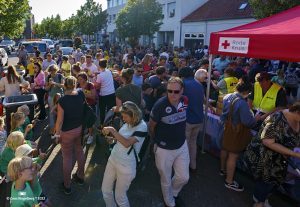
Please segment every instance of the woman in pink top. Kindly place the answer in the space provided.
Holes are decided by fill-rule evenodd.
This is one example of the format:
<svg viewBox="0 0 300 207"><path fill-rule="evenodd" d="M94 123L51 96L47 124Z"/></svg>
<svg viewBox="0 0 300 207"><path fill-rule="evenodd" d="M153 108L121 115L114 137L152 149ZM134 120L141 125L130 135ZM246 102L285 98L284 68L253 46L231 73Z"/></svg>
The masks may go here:
<svg viewBox="0 0 300 207"><path fill-rule="evenodd" d="M45 88L45 75L40 64L36 62L35 64L34 62L34 73L35 71L34 78L33 89L35 94L37 95L39 107L40 107L40 113L38 119L43 120L45 119L46 115L44 100L45 91L44 86Z"/></svg>

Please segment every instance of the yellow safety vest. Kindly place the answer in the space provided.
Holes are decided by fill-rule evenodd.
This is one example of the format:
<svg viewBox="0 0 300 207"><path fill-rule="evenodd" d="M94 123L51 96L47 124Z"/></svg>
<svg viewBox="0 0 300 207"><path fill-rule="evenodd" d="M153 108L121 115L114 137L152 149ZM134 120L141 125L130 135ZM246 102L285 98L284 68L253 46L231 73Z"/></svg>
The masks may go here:
<svg viewBox="0 0 300 207"><path fill-rule="evenodd" d="M281 88L281 86L275 83L273 83L271 87L269 89L263 97L262 90L262 89L259 83L260 82L255 82L254 89L254 94L253 107L257 110L259 110L265 113L267 113L271 111L275 108L276 108L276 101L278 92Z"/></svg>
<svg viewBox="0 0 300 207"><path fill-rule="evenodd" d="M235 90L236 86L238 82L238 79L235 77L226 77L228 78L224 78L225 83L226 82L227 91L228 95L229 93L233 93ZM220 90L220 94L224 94L221 92Z"/></svg>

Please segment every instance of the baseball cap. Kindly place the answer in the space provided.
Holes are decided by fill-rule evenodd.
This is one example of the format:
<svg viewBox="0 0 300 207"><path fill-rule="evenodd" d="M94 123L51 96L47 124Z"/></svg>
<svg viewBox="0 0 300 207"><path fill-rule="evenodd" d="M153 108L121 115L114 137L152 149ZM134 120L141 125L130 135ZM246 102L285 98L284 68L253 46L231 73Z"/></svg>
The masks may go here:
<svg viewBox="0 0 300 207"><path fill-rule="evenodd" d="M20 146L16 149L15 153L15 157L17 157L28 156L31 152L32 154L33 149L27 144L24 144Z"/></svg>

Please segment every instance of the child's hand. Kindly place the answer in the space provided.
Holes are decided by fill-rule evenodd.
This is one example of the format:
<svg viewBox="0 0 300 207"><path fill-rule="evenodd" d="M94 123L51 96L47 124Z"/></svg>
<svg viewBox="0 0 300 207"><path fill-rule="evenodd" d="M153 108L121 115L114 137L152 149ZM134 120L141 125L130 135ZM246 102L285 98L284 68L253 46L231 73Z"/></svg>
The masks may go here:
<svg viewBox="0 0 300 207"><path fill-rule="evenodd" d="M39 157L41 160L45 160L46 158L46 153L44 153L40 150L42 149L39 149Z"/></svg>
<svg viewBox="0 0 300 207"><path fill-rule="evenodd" d="M28 133L33 127L33 125L32 124L28 124L25 130L25 133Z"/></svg>

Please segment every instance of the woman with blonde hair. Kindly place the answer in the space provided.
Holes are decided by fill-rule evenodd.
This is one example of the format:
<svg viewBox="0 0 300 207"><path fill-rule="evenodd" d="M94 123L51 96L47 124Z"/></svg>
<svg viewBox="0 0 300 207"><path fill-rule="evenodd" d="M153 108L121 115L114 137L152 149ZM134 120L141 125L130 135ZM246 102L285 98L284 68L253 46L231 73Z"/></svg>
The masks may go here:
<svg viewBox="0 0 300 207"><path fill-rule="evenodd" d="M103 197L107 207L113 207L117 204L118 206L129 207L129 202L127 196L127 191L132 181L135 177L136 173L136 169L137 157L140 150L142 146L144 139L147 135L147 127L146 123L142 119L142 113L138 106L132 102L128 101L124 103L123 102L120 112L125 123L118 132L114 127L103 127L103 134L110 135L112 139L116 140L116 144L113 149L107 163L102 184L102 189ZM116 181L114 194L114 185Z"/></svg>
<svg viewBox="0 0 300 207"><path fill-rule="evenodd" d="M80 185L83 185L84 181L84 168L85 160L82 145L81 146L82 129L83 111L84 107L85 97L82 91L77 91L76 88L77 82L76 78L72 76L68 76L65 80L64 85L65 91L65 95L59 99L57 109L56 131L55 136L61 144L63 160L63 173L64 181L62 186L65 194L71 194L71 175L73 159L73 149L75 149L75 154L76 160L78 164L78 168L77 172L73 176L74 181Z"/></svg>
<svg viewBox="0 0 300 207"><path fill-rule="evenodd" d="M142 63L143 69L143 76L147 76L149 72L150 73L151 72L153 68L151 67L152 59L152 54L146 54L142 60L141 65Z"/></svg>

